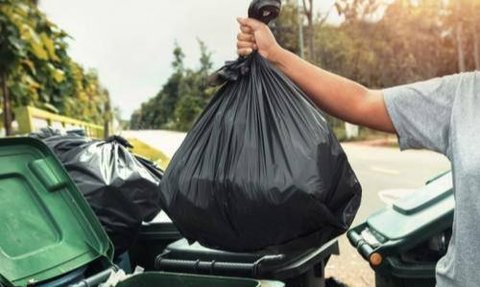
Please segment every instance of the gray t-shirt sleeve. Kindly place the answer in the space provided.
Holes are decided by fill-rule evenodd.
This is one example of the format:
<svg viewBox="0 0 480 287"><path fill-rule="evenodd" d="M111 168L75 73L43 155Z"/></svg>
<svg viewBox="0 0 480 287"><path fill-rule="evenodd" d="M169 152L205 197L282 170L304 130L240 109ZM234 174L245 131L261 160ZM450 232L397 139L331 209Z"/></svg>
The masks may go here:
<svg viewBox="0 0 480 287"><path fill-rule="evenodd" d="M444 77L402 86L395 87L384 90L384 98L387 109L398 135L400 148L403 149L419 149L423 148L439 152L448 156L450 144L450 127L453 104L461 81L462 73Z"/></svg>

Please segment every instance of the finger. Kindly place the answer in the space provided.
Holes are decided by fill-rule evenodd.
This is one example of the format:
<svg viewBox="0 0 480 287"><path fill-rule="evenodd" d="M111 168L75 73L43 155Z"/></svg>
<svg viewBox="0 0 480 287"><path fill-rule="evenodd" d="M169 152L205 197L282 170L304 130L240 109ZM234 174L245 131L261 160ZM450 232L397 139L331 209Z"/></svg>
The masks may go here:
<svg viewBox="0 0 480 287"><path fill-rule="evenodd" d="M250 18L244 18L238 17L240 18L237 18L238 23L239 23L243 26L248 26L254 30L256 30L263 26L265 24L257 20Z"/></svg>
<svg viewBox="0 0 480 287"><path fill-rule="evenodd" d="M237 44L237 48L240 49L245 48L249 48L253 49L254 47L254 43L250 42L242 41L238 41Z"/></svg>
<svg viewBox="0 0 480 287"><path fill-rule="evenodd" d="M255 42L255 38L254 35L250 34L243 33L239 33L237 36L237 40L242 41L251 42Z"/></svg>
<svg viewBox="0 0 480 287"><path fill-rule="evenodd" d="M240 56L246 56L252 53L254 51L250 48L240 48L242 49L238 49L237 52Z"/></svg>
<svg viewBox="0 0 480 287"><path fill-rule="evenodd" d="M244 25L241 25L240 28L241 32L244 33L249 34L253 34L254 32L252 28L248 26Z"/></svg>

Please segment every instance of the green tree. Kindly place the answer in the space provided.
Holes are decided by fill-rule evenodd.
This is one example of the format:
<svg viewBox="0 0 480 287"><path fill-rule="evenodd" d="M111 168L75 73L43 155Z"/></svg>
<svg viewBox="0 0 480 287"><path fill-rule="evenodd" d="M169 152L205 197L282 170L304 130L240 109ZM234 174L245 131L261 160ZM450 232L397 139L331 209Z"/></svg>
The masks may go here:
<svg viewBox="0 0 480 287"><path fill-rule="evenodd" d="M298 17L297 6L294 0L288 0L283 3L281 13L278 19L272 22L270 26L275 37L279 44L286 49L294 53L299 54L300 52L300 48L298 38Z"/></svg>
<svg viewBox="0 0 480 287"><path fill-rule="evenodd" d="M7 134L11 134L12 108L24 105L31 105L85 120L97 122L101 119L104 105L108 98L108 94L99 82L98 77L94 71L84 72L83 68L72 60L67 53L66 33L50 21L46 17L31 0L0 0L0 82L2 93L3 112L5 129Z"/></svg>
<svg viewBox="0 0 480 287"><path fill-rule="evenodd" d="M325 18L312 8L310 1L305 1L306 11L311 20L304 21L305 31L314 31L313 46L307 38L307 50L315 52L313 57L307 54L307 58L324 69L334 72L373 88L384 88L467 70L480 69L480 37L479 33L480 19L480 0L447 0L443 1L433 0L336 0L337 11L345 18L341 25L332 25L325 22ZM139 111L132 116L132 124L137 123L156 128L173 128L187 130L208 100L210 94L202 83L206 73L183 68L182 57L176 57L180 69L176 69L167 83L156 98L145 103ZM286 0L279 18L271 25L278 42L284 47L296 53L300 52L299 42L297 1ZM330 122L336 129L344 124L340 121L329 117ZM459 35L458 28L460 24L462 28ZM205 55L203 62L211 55ZM205 65L207 71L212 67ZM171 97L171 102L164 100Z"/></svg>
<svg viewBox="0 0 480 287"><path fill-rule="evenodd" d="M203 42L199 40L200 56L198 69L193 70L184 68L184 53L177 44L173 52L174 58L172 64L173 72L167 81L157 95L141 105L141 108L133 113L131 118L130 125L132 129L171 129L184 131L189 130L198 116L205 107L214 91L214 89L208 87L206 83L207 79L212 67L211 57L211 53Z"/></svg>
<svg viewBox="0 0 480 287"><path fill-rule="evenodd" d="M480 0L441 1L435 0L396 0L392 1L372 0L337 0L335 7L345 20L339 25L331 25L325 22L323 17L312 17L315 33L313 49L315 53L314 57L309 56L306 58L325 69L339 74L373 88L383 88L431 78L466 70L480 69L480 46L478 30L480 25ZM280 44L290 50L299 53L296 5L297 1L287 1L281 15L274 24L274 32ZM310 1L305 1L307 15L318 15L316 11L310 12ZM341 121L329 117L329 122L335 127L343 125ZM312 51L308 38L305 51ZM304 31L309 32L308 21L304 22ZM461 24L462 28L460 37L457 27Z"/></svg>

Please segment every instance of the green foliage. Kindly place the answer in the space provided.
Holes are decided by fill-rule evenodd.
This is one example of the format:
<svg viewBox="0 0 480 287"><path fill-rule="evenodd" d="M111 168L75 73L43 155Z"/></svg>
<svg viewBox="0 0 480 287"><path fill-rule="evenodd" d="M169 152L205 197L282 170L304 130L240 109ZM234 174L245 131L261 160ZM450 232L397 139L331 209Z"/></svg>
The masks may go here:
<svg viewBox="0 0 480 287"><path fill-rule="evenodd" d="M0 0L0 74L5 75L7 92L10 96L10 103L13 108L25 105L30 105L56 112L82 120L99 123L103 121L104 106L108 99L108 93L100 84L96 72L92 71L85 72L82 67L71 59L67 52L66 33L50 21L46 17L31 0Z"/></svg>
<svg viewBox="0 0 480 287"><path fill-rule="evenodd" d="M335 8L345 19L340 25L332 25L325 23L324 18L318 16L313 18L314 32L314 57L309 56L318 66L351 79L371 88L384 88L459 72L460 54L464 54L466 70L480 69L480 0L394 0L390 1L376 0L337 0ZM194 71L184 68L182 50L177 46L174 51L173 73L156 97L143 104L141 108L132 115L131 124L133 128L164 128L188 130L207 102L211 93L202 83L211 67L210 56L204 44L200 43L202 53L200 69ZM285 0L283 4L281 16L271 26L278 42L288 50L299 53L297 0ZM334 130L340 133L344 122L331 117L327 117ZM460 46L458 42L459 38L464 39ZM307 25L309 21L303 20L303 24ZM309 29L305 26L304 31Z"/></svg>
<svg viewBox="0 0 480 287"><path fill-rule="evenodd" d="M349 78L373 88L382 88L457 72L455 37L452 32L455 25L452 21L452 1L448 2L433 0L397 0L388 2L377 0L337 0L336 10L346 19L339 25L329 25L317 17L314 21L315 29L315 64L325 69ZM291 50L298 50L298 35L296 5L296 1L287 1L281 16L276 22L273 28L279 43ZM464 48L472 50L473 43L470 36ZM469 13L472 22L480 14L477 5L477 13ZM472 56L467 62L469 69L473 69ZM459 2L472 3L479 0L462 0ZM472 29L468 29L467 34L469 37Z"/></svg>
<svg viewBox="0 0 480 287"><path fill-rule="evenodd" d="M281 14L277 20L272 22L271 27L273 33L278 42L281 43L284 48L294 53L298 54L300 53L300 49L298 41L298 26L299 24L297 14L298 16L297 5L296 7L297 0L288 0L283 2Z"/></svg>
<svg viewBox="0 0 480 287"><path fill-rule="evenodd" d="M384 88L450 74L462 71L459 62L461 58L458 54L464 54L465 70L480 69L480 0L450 0L446 1L432 0L396 0L392 1L372 0L336 0L336 9L345 19L340 25L329 25L317 17L314 22L315 28L315 64L327 70L351 79L371 88ZM275 24L274 32L279 43L288 49L297 51L298 35L296 7L296 1L287 1L285 10ZM343 121L327 117L330 123L337 132L343 126ZM459 31L463 40L462 46L458 44Z"/></svg>
<svg viewBox="0 0 480 287"><path fill-rule="evenodd" d="M197 70L185 69L183 60L185 55L178 45L173 49L174 59L172 63L173 73L162 88L157 95L141 105L141 108L133 113L130 122L130 128L135 129L169 129L185 131L189 130L208 102L213 93L213 89L207 87L206 83L206 79L212 67L211 54L203 42L199 41L201 55L199 60L200 66Z"/></svg>

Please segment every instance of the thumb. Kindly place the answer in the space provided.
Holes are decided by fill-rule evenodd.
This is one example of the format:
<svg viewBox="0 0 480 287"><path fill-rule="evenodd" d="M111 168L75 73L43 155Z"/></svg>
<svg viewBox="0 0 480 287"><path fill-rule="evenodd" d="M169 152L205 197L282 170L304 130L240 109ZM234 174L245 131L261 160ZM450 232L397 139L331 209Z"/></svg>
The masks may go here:
<svg viewBox="0 0 480 287"><path fill-rule="evenodd" d="M255 19L251 18L244 18L238 17L240 18L237 18L238 23L241 25L250 27L251 29L255 31L262 27L265 24Z"/></svg>

